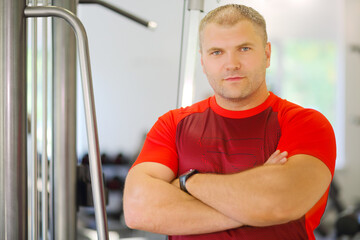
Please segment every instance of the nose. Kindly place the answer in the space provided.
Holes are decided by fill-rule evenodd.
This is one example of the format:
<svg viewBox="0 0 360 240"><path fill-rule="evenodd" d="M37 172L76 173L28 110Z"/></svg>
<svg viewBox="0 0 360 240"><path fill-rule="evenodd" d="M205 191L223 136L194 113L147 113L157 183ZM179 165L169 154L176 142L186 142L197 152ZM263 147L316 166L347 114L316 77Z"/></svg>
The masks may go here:
<svg viewBox="0 0 360 240"><path fill-rule="evenodd" d="M228 53L228 55L226 59L226 62L225 66L226 70L230 71L232 70L236 70L240 69L241 65L240 60L236 54L237 53Z"/></svg>

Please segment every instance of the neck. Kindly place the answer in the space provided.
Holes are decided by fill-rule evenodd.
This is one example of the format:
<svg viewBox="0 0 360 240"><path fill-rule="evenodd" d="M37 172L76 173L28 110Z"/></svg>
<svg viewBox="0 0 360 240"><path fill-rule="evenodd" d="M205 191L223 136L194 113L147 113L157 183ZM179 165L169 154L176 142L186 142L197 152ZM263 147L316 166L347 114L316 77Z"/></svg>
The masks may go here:
<svg viewBox="0 0 360 240"><path fill-rule="evenodd" d="M215 98L218 105L223 108L227 110L236 111L242 111L251 109L256 107L264 103L270 94L267 90L260 93L255 94L242 98L230 99L226 99L221 97L216 94L215 93Z"/></svg>

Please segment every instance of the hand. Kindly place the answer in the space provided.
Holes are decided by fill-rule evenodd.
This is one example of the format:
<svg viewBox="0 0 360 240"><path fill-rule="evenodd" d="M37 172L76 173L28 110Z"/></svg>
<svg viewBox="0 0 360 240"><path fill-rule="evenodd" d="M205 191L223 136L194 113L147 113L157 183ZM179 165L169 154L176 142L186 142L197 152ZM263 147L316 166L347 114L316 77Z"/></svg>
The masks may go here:
<svg viewBox="0 0 360 240"><path fill-rule="evenodd" d="M288 152L284 151L285 152L280 152L280 150L276 150L269 158L265 163L264 165L277 164L283 164L287 162L287 158Z"/></svg>

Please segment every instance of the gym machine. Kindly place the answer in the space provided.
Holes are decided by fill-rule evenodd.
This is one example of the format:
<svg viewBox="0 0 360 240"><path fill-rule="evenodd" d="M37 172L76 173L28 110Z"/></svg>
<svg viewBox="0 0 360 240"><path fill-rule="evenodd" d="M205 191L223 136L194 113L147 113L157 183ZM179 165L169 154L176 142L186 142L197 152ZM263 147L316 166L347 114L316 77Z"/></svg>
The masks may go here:
<svg viewBox="0 0 360 240"><path fill-rule="evenodd" d="M78 49L85 113L89 153L90 176L98 235L98 239L109 239L105 202L104 187L96 121L88 43L85 29L81 22L76 16L76 9L77 1L54 0L51 6L44 0L40 4L35 0L29 3L24 0L0 0L0 188L0 239L29 239L39 239L38 196L41 188L42 220L41 218L42 234L41 239L76 239L76 103L76 44ZM37 43L37 21L39 17L43 18L43 38L42 77L43 96L42 159L42 177L39 177L38 163L40 162L37 143L37 85L38 74ZM52 138L53 142L51 152L52 159L48 161L47 144L47 112L48 74L47 35L48 23L46 17L61 18L52 20L53 60ZM144 25L146 21L102 1L91 1L100 4ZM32 79L31 122L31 127L28 127L27 106L27 78ZM32 48L27 49L27 37L31 35ZM32 65L31 76L27 75L26 65ZM154 28L156 24L148 21L147 27ZM32 60L27 63L27 56L30 52ZM31 140L27 136L27 132L31 129ZM28 146L31 142L31 149L28 154ZM38 179L42 179L42 183L38 185ZM28 210L28 201L32 203ZM32 194L27 194L29 188ZM63 20L72 27L67 26ZM28 219L29 212L32 217ZM32 227L27 227L30 222Z"/></svg>

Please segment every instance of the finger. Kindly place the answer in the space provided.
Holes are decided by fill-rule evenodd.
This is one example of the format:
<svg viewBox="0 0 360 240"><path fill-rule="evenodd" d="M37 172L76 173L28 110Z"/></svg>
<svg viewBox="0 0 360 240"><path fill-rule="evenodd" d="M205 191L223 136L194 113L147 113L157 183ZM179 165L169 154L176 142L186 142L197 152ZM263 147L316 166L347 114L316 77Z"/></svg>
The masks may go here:
<svg viewBox="0 0 360 240"><path fill-rule="evenodd" d="M269 158L266 162L265 164L277 164L281 163L281 164L286 162L287 160L286 158L288 154L286 151L282 152L279 151L281 150L278 150L274 152Z"/></svg>
<svg viewBox="0 0 360 240"><path fill-rule="evenodd" d="M282 158L281 152L280 150L276 150L269 158L268 160L269 162L273 162L279 160L279 158Z"/></svg>
<svg viewBox="0 0 360 240"><path fill-rule="evenodd" d="M286 157L282 158L279 162L279 163L283 164L287 162L287 158Z"/></svg>
<svg viewBox="0 0 360 240"><path fill-rule="evenodd" d="M278 161L285 157L287 157L288 153L289 152L283 151L285 152L282 152L273 157L272 161Z"/></svg>
<svg viewBox="0 0 360 240"><path fill-rule="evenodd" d="M285 151L280 154L281 155L285 157L289 154L287 153L289 152Z"/></svg>
<svg viewBox="0 0 360 240"><path fill-rule="evenodd" d="M287 161L288 152L284 151L285 152L280 153L276 158L271 161L274 163L282 163Z"/></svg>
<svg viewBox="0 0 360 240"><path fill-rule="evenodd" d="M269 158L269 160L274 158L280 154L280 150L276 150Z"/></svg>
<svg viewBox="0 0 360 240"><path fill-rule="evenodd" d="M273 162L274 158L275 160L278 155L279 157L280 151L281 150L276 150L268 159L266 162L267 163L269 163Z"/></svg>

